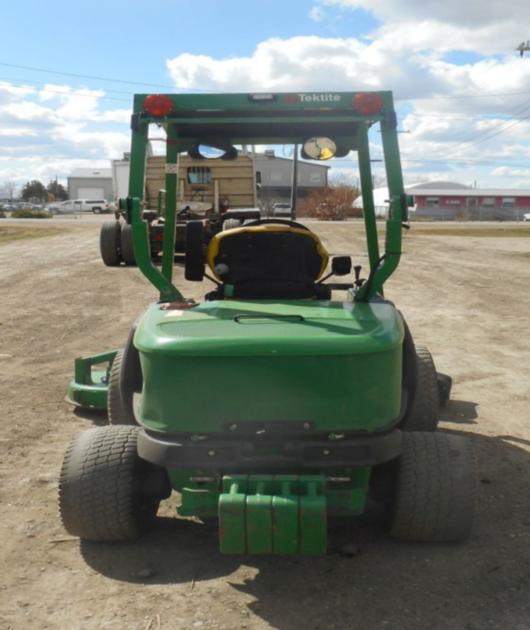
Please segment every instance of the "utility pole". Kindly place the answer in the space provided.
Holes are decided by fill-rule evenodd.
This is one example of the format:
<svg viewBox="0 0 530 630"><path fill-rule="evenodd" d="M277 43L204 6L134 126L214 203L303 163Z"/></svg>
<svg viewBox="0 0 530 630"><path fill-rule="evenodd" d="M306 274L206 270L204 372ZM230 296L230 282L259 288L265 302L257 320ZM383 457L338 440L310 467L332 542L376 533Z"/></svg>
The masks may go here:
<svg viewBox="0 0 530 630"><path fill-rule="evenodd" d="M519 52L521 58L524 57L524 52L529 52L530 50L530 41L528 40L525 42L521 42L517 48L515 50Z"/></svg>

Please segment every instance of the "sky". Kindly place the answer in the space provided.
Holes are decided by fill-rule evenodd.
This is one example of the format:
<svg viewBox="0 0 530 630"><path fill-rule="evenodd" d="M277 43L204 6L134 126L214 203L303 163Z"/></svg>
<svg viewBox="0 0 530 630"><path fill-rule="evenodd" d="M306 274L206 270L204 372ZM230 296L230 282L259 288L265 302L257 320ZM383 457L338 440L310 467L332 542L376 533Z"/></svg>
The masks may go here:
<svg viewBox="0 0 530 630"><path fill-rule="evenodd" d="M509 6L496 0L221 0L119 0L63 1L20 0L3 6L0 46L0 195L6 184L20 186L30 179L66 181L67 175L76 167L110 167L110 162L130 149L129 120L134 92L329 91L392 90L396 99L405 182L411 183L436 180L452 181L484 188L530 188L530 52L521 58L514 48L530 38L530 2L513 0ZM356 162L353 158L333 167L333 176L357 181ZM372 157L382 156L377 133L371 136ZM374 162L374 173L380 174L381 165Z"/></svg>

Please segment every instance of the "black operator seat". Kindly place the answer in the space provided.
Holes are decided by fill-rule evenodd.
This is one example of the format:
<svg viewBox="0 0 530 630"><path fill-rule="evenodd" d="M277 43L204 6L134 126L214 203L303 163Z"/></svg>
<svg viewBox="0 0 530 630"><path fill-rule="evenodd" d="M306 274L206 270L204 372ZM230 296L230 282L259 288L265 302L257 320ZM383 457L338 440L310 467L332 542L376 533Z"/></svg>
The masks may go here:
<svg viewBox="0 0 530 630"><path fill-rule="evenodd" d="M329 256L317 235L302 226L274 224L248 225L220 232L210 241L207 252L207 262L215 277L223 283L223 296L243 299L284 299L325 298L320 287L316 283L327 267Z"/></svg>

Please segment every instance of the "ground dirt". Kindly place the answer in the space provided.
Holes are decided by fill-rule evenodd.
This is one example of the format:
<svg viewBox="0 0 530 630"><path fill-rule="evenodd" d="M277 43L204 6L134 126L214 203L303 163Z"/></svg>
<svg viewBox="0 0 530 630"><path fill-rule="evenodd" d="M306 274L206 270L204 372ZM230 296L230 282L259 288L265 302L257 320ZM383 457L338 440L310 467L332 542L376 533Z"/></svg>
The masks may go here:
<svg viewBox="0 0 530 630"><path fill-rule="evenodd" d="M438 368L454 377L453 397L443 415L442 430L468 434L475 447L478 463L477 513L473 535L467 543L446 545L397 543L387 538L374 515L332 526L329 555L322 557L230 557L219 555L213 526L173 518L175 498L161 508L159 526L135 544L83 544L64 533L57 512L57 476L67 444L77 432L106 421L104 417L76 415L64 400L66 384L72 374L73 357L122 346L133 321L156 294L135 268L104 268L98 253L98 220L81 221L65 234L9 243L0 246L0 398L3 410L0 428L0 628L17 629L246 629L479 630L495 629L524 630L530 627L529 549L530 513L529 481L530 459L530 238L432 235L419 236L423 226L415 226L405 236L403 263L388 284L387 294L404 313L416 338L426 343L434 354ZM333 253L353 253L355 261L367 265L358 224L313 224ZM207 290L206 284L187 284L188 295L198 297Z"/></svg>

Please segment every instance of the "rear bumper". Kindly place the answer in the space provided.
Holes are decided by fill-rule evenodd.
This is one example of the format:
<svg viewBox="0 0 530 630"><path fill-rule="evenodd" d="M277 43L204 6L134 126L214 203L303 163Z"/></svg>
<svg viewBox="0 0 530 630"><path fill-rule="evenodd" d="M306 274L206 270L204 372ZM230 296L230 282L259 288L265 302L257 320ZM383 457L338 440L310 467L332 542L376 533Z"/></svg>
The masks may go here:
<svg viewBox="0 0 530 630"><path fill-rule="evenodd" d="M167 468L204 468L229 470L302 469L320 469L342 467L372 466L384 463L396 458L401 454L402 444L402 433L397 428L384 433L353 436L330 440L325 437L298 439L286 436L282 441L249 440L243 437L228 439L222 437L202 436L175 436L144 429L139 432L138 441L138 453L141 458L157 465Z"/></svg>

